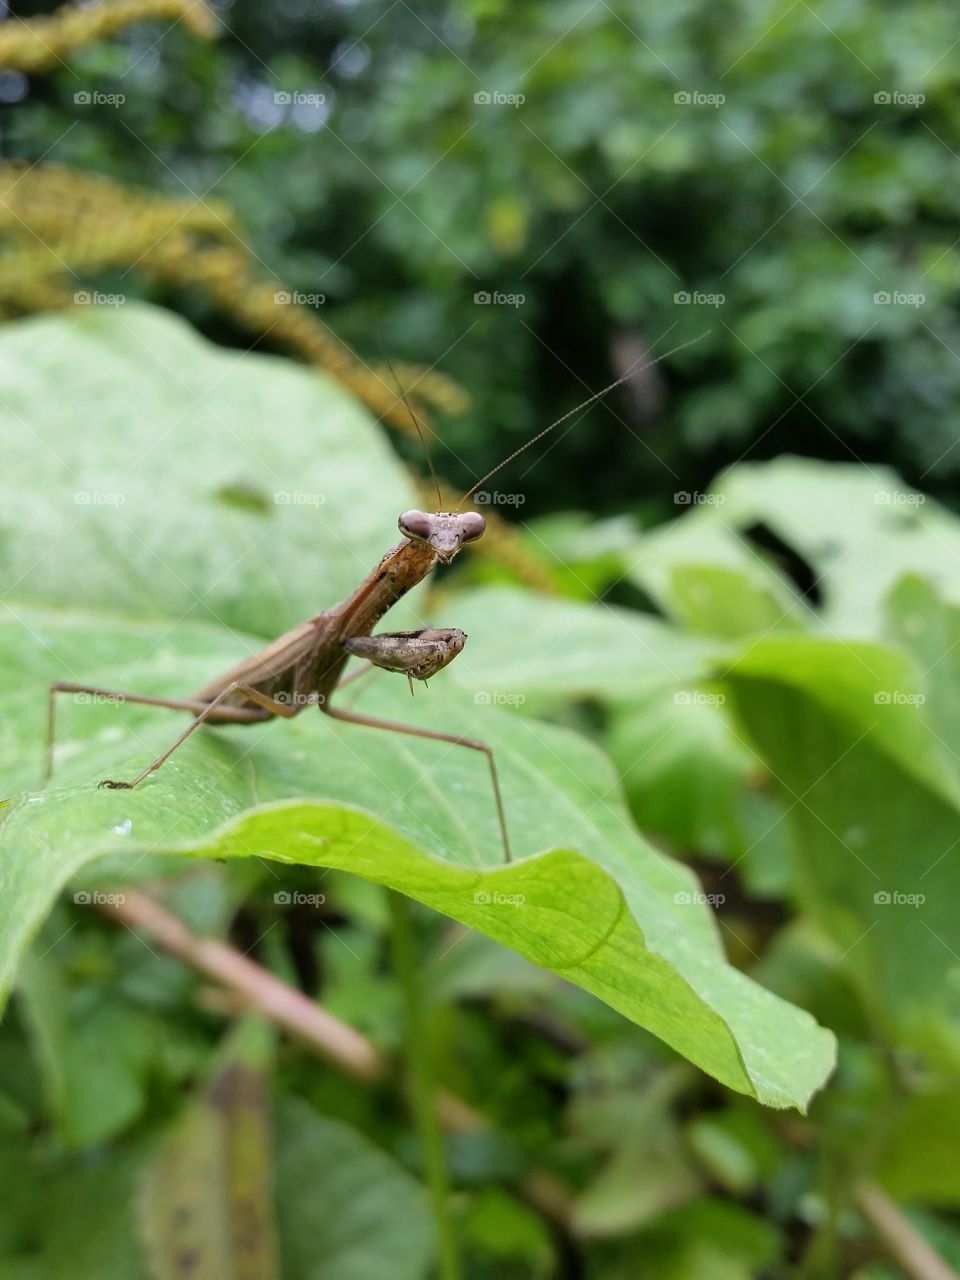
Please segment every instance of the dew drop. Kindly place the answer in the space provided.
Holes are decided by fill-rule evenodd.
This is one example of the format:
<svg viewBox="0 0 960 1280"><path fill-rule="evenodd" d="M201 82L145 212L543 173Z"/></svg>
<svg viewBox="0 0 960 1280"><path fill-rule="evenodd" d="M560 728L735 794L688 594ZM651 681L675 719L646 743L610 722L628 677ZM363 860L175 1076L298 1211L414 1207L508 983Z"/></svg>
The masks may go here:
<svg viewBox="0 0 960 1280"><path fill-rule="evenodd" d="M128 818L114 823L110 824L110 830L119 835L127 835L131 833L133 828L132 820Z"/></svg>

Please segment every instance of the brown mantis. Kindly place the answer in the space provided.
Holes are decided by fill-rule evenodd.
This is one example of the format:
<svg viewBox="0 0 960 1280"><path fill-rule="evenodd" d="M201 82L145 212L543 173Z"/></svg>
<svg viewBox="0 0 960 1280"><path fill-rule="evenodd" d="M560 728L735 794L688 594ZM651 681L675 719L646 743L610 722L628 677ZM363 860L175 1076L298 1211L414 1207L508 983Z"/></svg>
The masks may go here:
<svg viewBox="0 0 960 1280"><path fill-rule="evenodd" d="M194 718L161 754L129 781L103 779L99 786L132 789L157 770L200 726L257 723L276 717L290 719L311 705L338 720L462 746L484 754L488 762L505 860L510 861L510 847L503 800L493 751L482 739L406 724L331 705L331 695L361 672L341 678L351 655L362 657L374 666L426 681L460 654L467 637L457 628L425 628L411 632L370 634L380 619L439 563L450 563L464 545L482 537L486 520L478 511L459 512L405 511L397 521L403 540L385 554L377 566L345 600L299 624L257 653L183 699L111 690L74 682L55 682L49 687L46 781L52 773L56 696L65 692L190 712ZM474 484L461 498L461 507L482 484L528 448L637 372L634 368L538 433ZM689 345L689 341L667 353L662 359Z"/></svg>

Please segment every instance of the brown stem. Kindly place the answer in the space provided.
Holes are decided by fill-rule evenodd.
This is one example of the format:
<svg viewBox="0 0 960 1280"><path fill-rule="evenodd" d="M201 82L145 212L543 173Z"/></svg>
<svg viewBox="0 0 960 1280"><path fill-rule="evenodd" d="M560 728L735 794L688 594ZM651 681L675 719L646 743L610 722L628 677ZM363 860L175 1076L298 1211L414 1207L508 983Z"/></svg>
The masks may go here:
<svg viewBox="0 0 960 1280"><path fill-rule="evenodd" d="M864 1182L857 1187L854 1198L857 1208L870 1224L887 1251L913 1280L957 1280L957 1273L917 1230L894 1201L874 1183Z"/></svg>
<svg viewBox="0 0 960 1280"><path fill-rule="evenodd" d="M238 995L346 1075L365 1083L387 1078L391 1064L366 1037L322 1008L318 1003L274 975L227 944L195 934L149 895L127 888L120 901L100 907L104 914L143 934L193 968ZM529 1203L564 1232L570 1231L571 1197L566 1187L546 1171L533 1171L516 1188ZM487 1119L457 1095L441 1089L436 1100L443 1125L454 1132L487 1128Z"/></svg>

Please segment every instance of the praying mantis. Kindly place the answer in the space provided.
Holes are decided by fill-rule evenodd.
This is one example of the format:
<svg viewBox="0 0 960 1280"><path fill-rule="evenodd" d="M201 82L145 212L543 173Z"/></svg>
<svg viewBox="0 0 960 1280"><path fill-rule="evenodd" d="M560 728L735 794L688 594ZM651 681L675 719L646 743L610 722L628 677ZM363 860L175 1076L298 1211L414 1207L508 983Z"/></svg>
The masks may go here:
<svg viewBox="0 0 960 1280"><path fill-rule="evenodd" d="M471 486L455 511L406 510L397 521L402 541L390 549L347 598L305 620L256 653L184 698L149 695L60 680L49 686L45 782L52 776L57 695L80 694L191 713L192 720L165 750L130 780L102 779L101 788L134 789L155 772L201 726L260 723L274 718L291 719L310 705L340 721L461 746L483 754L488 763L504 858L509 863L511 855L505 810L493 749L482 739L394 721L332 705L331 696L365 669L344 676L344 669L351 656L361 657L374 667L403 674L423 682L442 670L461 652L468 636L458 628L422 628L416 631L372 634L373 629L392 607L439 564L449 564L464 546L482 537L486 522L480 512L459 509L487 480L574 415L581 412L650 364L633 368L542 430ZM655 364L691 344L687 341L658 358Z"/></svg>

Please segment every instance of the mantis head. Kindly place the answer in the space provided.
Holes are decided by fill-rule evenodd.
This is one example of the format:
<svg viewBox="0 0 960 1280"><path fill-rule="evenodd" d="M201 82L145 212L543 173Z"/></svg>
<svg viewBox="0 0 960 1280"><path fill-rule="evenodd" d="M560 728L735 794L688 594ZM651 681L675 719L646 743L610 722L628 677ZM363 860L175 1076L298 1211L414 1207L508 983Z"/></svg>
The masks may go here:
<svg viewBox="0 0 960 1280"><path fill-rule="evenodd" d="M444 512L428 513L415 509L404 512L399 518L398 525L401 533L412 542L428 545L442 562L448 562L454 558L463 544L480 538L485 531L485 518L477 512L450 513Z"/></svg>

